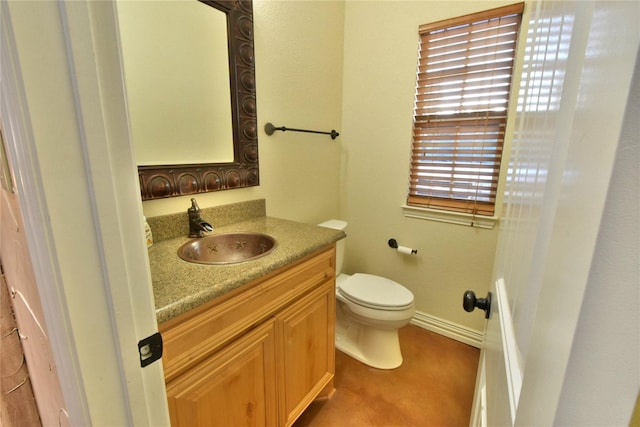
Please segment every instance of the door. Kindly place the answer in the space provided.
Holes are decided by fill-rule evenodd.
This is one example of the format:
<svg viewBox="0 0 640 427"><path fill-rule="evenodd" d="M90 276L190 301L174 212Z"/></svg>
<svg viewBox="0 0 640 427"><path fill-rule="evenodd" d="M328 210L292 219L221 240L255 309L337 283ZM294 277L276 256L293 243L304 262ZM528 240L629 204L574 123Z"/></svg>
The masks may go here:
<svg viewBox="0 0 640 427"><path fill-rule="evenodd" d="M545 2L527 4L528 27L523 22L523 30L527 32L516 123L510 154L505 203L494 267L491 314L487 323L471 424L494 426L529 425L555 425L560 401L565 399L570 358L575 357L574 339L580 318L589 307L581 308L591 269L627 101L638 47L639 32L633 20L638 14L638 5L625 2Z"/></svg>

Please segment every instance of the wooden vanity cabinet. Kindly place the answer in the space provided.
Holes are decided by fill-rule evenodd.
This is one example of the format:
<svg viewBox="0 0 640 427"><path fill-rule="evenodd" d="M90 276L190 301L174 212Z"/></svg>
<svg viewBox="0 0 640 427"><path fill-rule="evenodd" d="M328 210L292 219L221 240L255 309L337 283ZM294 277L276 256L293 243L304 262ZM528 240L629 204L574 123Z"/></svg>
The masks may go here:
<svg viewBox="0 0 640 427"><path fill-rule="evenodd" d="M277 425L276 387L275 364L274 321L270 320L190 369L166 385L172 426L268 426Z"/></svg>
<svg viewBox="0 0 640 427"><path fill-rule="evenodd" d="M276 315L277 346L276 351L277 372L279 372L279 402L280 426L291 426L311 402L318 396L328 397L333 391L333 378L335 371L335 300L334 281L326 283L296 303Z"/></svg>
<svg viewBox="0 0 640 427"><path fill-rule="evenodd" d="M164 342L163 364L172 426L290 426L314 399L330 397L334 390L335 356L334 338L335 324L335 244L284 267L229 294L161 324L160 329Z"/></svg>

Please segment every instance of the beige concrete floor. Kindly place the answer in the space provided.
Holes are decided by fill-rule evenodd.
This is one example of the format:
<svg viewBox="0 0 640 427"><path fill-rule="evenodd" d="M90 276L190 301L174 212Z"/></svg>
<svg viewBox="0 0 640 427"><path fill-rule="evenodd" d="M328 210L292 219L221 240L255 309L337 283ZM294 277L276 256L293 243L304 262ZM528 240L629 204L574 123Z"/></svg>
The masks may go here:
<svg viewBox="0 0 640 427"><path fill-rule="evenodd" d="M335 383L336 391L330 400L313 402L296 422L293 427L365 427L458 427L467 427L469 422L480 350L412 325L400 329L400 339L404 362L399 368L392 370L380 370L369 367L336 350L336 370Z"/></svg>

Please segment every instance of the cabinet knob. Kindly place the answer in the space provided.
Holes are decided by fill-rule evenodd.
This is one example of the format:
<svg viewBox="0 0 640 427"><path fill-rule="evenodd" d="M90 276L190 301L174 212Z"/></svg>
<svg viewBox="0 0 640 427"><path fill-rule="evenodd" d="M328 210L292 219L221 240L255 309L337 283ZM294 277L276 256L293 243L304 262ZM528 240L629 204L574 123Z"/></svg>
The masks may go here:
<svg viewBox="0 0 640 427"><path fill-rule="evenodd" d="M490 315L491 305L491 292L488 293L486 298L477 298L474 292L468 289L463 296L463 306L464 310L468 312L472 312L476 307L480 309L485 311L485 318L488 319Z"/></svg>

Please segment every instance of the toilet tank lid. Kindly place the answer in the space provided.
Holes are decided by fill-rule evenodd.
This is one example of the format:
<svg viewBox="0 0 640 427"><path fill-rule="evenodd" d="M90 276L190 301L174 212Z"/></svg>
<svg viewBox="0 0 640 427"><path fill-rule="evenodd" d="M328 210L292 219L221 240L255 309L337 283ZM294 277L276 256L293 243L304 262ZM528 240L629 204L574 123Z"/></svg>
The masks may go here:
<svg viewBox="0 0 640 427"><path fill-rule="evenodd" d="M347 222L342 220L332 219L327 221L326 221L319 224L317 225L322 227L329 228L337 230L343 230L347 227Z"/></svg>

